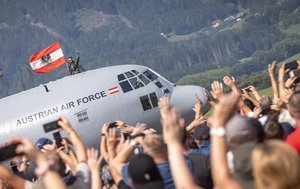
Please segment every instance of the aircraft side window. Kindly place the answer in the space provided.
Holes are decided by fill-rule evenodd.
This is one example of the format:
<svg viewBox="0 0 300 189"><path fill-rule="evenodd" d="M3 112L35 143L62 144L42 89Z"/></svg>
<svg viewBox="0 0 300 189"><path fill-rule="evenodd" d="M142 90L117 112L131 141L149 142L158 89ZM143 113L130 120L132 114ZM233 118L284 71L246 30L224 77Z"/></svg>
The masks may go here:
<svg viewBox="0 0 300 189"><path fill-rule="evenodd" d="M120 85L124 93L128 92L132 90L133 90L133 89L127 80L126 81L120 82Z"/></svg>
<svg viewBox="0 0 300 189"><path fill-rule="evenodd" d="M125 72L126 77L129 78L130 78L134 77L134 74L129 71L127 72Z"/></svg>
<svg viewBox="0 0 300 189"><path fill-rule="evenodd" d="M138 77L145 85L149 84L150 82L144 75L140 74Z"/></svg>
<svg viewBox="0 0 300 189"><path fill-rule="evenodd" d="M130 71L136 75L140 74L139 73L139 72L135 70L132 70Z"/></svg>
<svg viewBox="0 0 300 189"><path fill-rule="evenodd" d="M126 79L127 78L123 75L125 74L120 74L116 77L118 77L118 81L121 81Z"/></svg>
<svg viewBox="0 0 300 189"><path fill-rule="evenodd" d="M158 82L155 82L155 84L158 88L162 88L163 86L161 82L160 81L156 81Z"/></svg>
<svg viewBox="0 0 300 189"><path fill-rule="evenodd" d="M145 96L140 97L140 100L144 111L148 110L152 108L149 97L147 96L149 95L145 95Z"/></svg>
<svg viewBox="0 0 300 189"><path fill-rule="evenodd" d="M135 88L133 89L137 89L144 86L144 84L139 80L135 77L131 79L130 80L131 85Z"/></svg>
<svg viewBox="0 0 300 189"><path fill-rule="evenodd" d="M143 107L143 109L144 111L154 108L158 106L158 99L155 92L148 94L149 95L145 95L141 97L140 98L141 103Z"/></svg>
<svg viewBox="0 0 300 189"><path fill-rule="evenodd" d="M149 95L153 106L153 108L158 106L158 99L155 92L154 93L150 93Z"/></svg>
<svg viewBox="0 0 300 189"><path fill-rule="evenodd" d="M158 78L158 76L149 70L148 70L143 73L146 77L152 81Z"/></svg>

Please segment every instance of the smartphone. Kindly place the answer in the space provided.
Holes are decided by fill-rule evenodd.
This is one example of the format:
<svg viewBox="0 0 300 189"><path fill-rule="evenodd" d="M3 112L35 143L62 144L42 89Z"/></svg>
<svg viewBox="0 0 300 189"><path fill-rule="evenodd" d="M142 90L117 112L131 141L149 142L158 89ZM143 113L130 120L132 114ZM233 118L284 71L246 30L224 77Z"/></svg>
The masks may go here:
<svg viewBox="0 0 300 189"><path fill-rule="evenodd" d="M108 128L113 128L117 127L117 122L112 122L111 124L110 122Z"/></svg>
<svg viewBox="0 0 300 189"><path fill-rule="evenodd" d="M285 64L285 69L287 70L288 69L292 70L297 69L298 65L297 61L293 61Z"/></svg>
<svg viewBox="0 0 300 189"><path fill-rule="evenodd" d="M129 137L131 140L141 136L141 137L145 137L145 134L143 133L138 133L140 134L132 135Z"/></svg>
<svg viewBox="0 0 300 189"><path fill-rule="evenodd" d="M243 90L244 90L249 93L250 91L251 93L250 86L249 86L242 89Z"/></svg>
<svg viewBox="0 0 300 189"><path fill-rule="evenodd" d="M62 138L60 134L60 132L57 132L53 133L53 136L55 140L57 148L61 147L62 145L63 147L62 142Z"/></svg>
<svg viewBox="0 0 300 189"><path fill-rule="evenodd" d="M44 130L46 133L51 131L56 130L60 128L61 128L58 124L58 120L54 121L49 123L47 123L43 125L44 129Z"/></svg>
<svg viewBox="0 0 300 189"><path fill-rule="evenodd" d="M10 159L17 156L22 155L24 154L17 154L16 151L17 146L21 143L13 143L15 144L11 144L4 147L0 148L0 161L4 161L8 159Z"/></svg>

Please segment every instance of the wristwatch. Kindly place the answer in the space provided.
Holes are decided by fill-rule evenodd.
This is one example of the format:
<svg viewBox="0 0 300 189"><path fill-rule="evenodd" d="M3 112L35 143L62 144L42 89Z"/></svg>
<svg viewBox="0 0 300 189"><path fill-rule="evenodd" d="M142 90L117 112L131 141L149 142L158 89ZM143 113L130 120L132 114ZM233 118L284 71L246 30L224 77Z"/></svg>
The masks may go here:
<svg viewBox="0 0 300 189"><path fill-rule="evenodd" d="M131 146L135 146L136 144L135 140L130 140L130 144Z"/></svg>
<svg viewBox="0 0 300 189"><path fill-rule="evenodd" d="M225 129L223 127L220 127L216 128L211 128L210 131L210 135L213 136L220 137L224 137L226 133Z"/></svg>

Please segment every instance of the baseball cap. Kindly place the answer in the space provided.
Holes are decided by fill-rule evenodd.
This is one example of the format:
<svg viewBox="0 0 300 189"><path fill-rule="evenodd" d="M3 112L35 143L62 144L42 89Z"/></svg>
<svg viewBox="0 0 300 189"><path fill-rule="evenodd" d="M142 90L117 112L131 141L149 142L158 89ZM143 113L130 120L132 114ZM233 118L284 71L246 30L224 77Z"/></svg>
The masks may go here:
<svg viewBox="0 0 300 189"><path fill-rule="evenodd" d="M255 134L255 132L251 123L249 119L249 118L237 114L234 116L227 122L226 127L226 139L227 143L230 147L234 147L247 141L254 140Z"/></svg>
<svg viewBox="0 0 300 189"><path fill-rule="evenodd" d="M233 177L242 187L246 189L250 189L254 188L254 178L252 174L251 154L256 145L256 143L252 141L241 144L241 145L238 146L234 153L234 160L233 158L234 170Z"/></svg>
<svg viewBox="0 0 300 189"><path fill-rule="evenodd" d="M159 189L163 189L164 185L163 180L159 172L155 163L152 158L148 155L144 154L139 154L131 157L129 163L128 167L128 171L133 183L134 188L137 189L154 189L152 188Z"/></svg>
<svg viewBox="0 0 300 189"><path fill-rule="evenodd" d="M210 136L209 131L210 133L210 129L206 124L202 124L198 126L197 126L194 131L193 136L196 140L208 140Z"/></svg>
<svg viewBox="0 0 300 189"><path fill-rule="evenodd" d="M35 144L35 145L38 149L42 149L44 145L48 144L52 144L53 143L50 139L46 138L39 138Z"/></svg>

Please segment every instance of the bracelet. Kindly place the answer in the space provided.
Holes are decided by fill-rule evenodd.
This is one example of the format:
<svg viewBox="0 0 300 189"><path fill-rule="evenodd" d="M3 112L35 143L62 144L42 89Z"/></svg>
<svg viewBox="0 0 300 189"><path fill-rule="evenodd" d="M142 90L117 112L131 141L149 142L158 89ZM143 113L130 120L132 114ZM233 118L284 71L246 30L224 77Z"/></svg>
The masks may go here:
<svg viewBox="0 0 300 189"><path fill-rule="evenodd" d="M216 128L211 128L210 131L210 136L223 137L225 136L226 132L224 128L222 127L214 127Z"/></svg>
<svg viewBox="0 0 300 189"><path fill-rule="evenodd" d="M279 76L278 81L282 81L283 79L284 78L280 77Z"/></svg>

